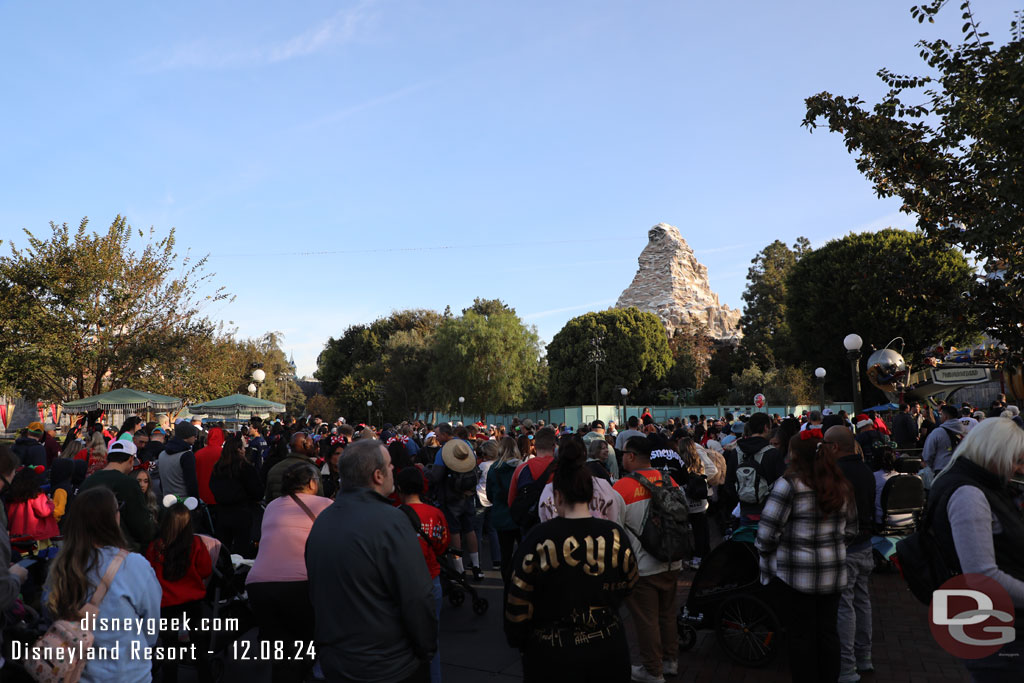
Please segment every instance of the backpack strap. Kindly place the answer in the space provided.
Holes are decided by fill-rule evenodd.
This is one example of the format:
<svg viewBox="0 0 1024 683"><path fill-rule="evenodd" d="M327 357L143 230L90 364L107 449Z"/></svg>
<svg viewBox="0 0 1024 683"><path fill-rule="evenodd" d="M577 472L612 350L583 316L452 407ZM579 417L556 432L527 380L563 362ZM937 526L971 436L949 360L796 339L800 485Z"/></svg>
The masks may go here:
<svg viewBox="0 0 1024 683"><path fill-rule="evenodd" d="M86 606L97 610L102 602L107 592L112 581L129 553L127 550L121 549L110 563L92 597Z"/></svg>
<svg viewBox="0 0 1024 683"><path fill-rule="evenodd" d="M408 505L403 503L399 508L409 519L415 531L423 540L427 542L428 546L432 548L429 537L423 532L422 526L422 522L415 510Z"/></svg>
<svg viewBox="0 0 1024 683"><path fill-rule="evenodd" d="M311 520L315 522L316 516L311 510L296 494L292 493L293 494L289 494L291 498L307 515Z"/></svg>

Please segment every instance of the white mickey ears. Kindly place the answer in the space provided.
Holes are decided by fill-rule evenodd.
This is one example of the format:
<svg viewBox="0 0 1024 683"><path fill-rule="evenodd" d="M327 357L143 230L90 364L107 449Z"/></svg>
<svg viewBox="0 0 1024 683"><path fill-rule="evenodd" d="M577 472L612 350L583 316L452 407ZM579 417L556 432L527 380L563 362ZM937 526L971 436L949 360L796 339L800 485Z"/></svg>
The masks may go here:
<svg viewBox="0 0 1024 683"><path fill-rule="evenodd" d="M170 493L165 495L162 501L163 505L168 508L179 502L183 503L188 510L193 511L198 507L198 500L194 497L180 498Z"/></svg>

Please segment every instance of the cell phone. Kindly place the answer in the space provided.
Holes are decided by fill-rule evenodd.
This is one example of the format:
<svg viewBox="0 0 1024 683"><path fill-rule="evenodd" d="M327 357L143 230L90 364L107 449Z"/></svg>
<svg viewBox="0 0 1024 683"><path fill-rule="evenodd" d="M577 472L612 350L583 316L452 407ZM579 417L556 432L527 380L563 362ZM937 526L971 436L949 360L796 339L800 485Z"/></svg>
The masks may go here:
<svg viewBox="0 0 1024 683"><path fill-rule="evenodd" d="M23 567L23 568L27 569L36 563L38 561L34 558L25 558L17 562L17 566Z"/></svg>

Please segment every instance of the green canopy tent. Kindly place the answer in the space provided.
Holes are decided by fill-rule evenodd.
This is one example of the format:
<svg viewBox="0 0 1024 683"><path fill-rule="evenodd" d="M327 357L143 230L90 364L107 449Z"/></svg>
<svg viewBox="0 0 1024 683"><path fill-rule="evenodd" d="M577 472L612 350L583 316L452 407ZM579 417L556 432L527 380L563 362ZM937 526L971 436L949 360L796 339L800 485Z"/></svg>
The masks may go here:
<svg viewBox="0 0 1024 683"><path fill-rule="evenodd" d="M63 403L62 408L64 413L82 414L99 409L110 412L133 413L145 410L164 412L170 412L179 410L183 403L182 399L127 388L123 388L101 394Z"/></svg>
<svg viewBox="0 0 1024 683"><path fill-rule="evenodd" d="M237 421L243 418L247 418L254 414L261 415L284 412L286 406L276 402L242 394L234 394L202 403L189 406L189 411L193 414L202 414L213 417L219 417L227 419L232 418Z"/></svg>

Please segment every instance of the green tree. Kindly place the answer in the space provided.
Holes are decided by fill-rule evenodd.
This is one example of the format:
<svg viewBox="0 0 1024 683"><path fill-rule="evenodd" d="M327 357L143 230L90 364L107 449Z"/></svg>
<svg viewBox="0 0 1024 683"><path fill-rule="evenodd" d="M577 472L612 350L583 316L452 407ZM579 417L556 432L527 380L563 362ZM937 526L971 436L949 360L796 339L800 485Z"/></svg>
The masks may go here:
<svg viewBox="0 0 1024 683"><path fill-rule="evenodd" d="M911 362L925 349L939 342L961 344L974 339L972 322L964 317L961 294L972 280L972 268L960 250L944 248L919 233L889 228L876 233L850 234L803 256L792 269L788 285L787 320L800 357L808 367L824 366L827 370L830 387L841 389L850 386L849 366L842 343L847 334L855 332L865 340L865 352L873 345L880 348L896 337L902 337L906 343L905 354Z"/></svg>
<svg viewBox="0 0 1024 683"><path fill-rule="evenodd" d="M810 373L802 369L794 367L770 367L766 369L758 366L751 366L732 376L732 389L727 396L730 403L751 404L756 394L763 393L768 404L793 406L815 402L817 394Z"/></svg>
<svg viewBox="0 0 1024 683"><path fill-rule="evenodd" d="M549 368L549 399L553 405L589 404L594 401L594 364L590 361L596 339L605 359L598 368L599 385L598 393L603 403L613 404L618 398L618 388L624 386L630 390L630 401L644 402L654 400L673 361L665 329L657 315L631 307L589 313L573 318L556 334L547 348L547 360Z"/></svg>
<svg viewBox="0 0 1024 683"><path fill-rule="evenodd" d="M742 297L746 304L740 322L743 332L740 353L748 363L766 367L791 360L794 354L793 343L786 318L786 297L788 276L800 257L810 251L809 241L801 236L791 249L778 239L764 248L751 262L747 277L748 283Z"/></svg>
<svg viewBox="0 0 1024 683"><path fill-rule="evenodd" d="M672 336L668 341L673 360L672 365L664 378L664 383L668 389L676 391L687 389L700 390L709 374L710 363L714 347L714 340L703 323L696 322L689 324L683 324L676 328Z"/></svg>
<svg viewBox="0 0 1024 683"><path fill-rule="evenodd" d="M1024 78L1024 26L1018 11L1011 23L1011 40L997 49L981 29L969 2L961 3L963 41L955 46L942 39L919 41L920 55L930 71L922 76L897 75L883 68L877 74L890 90L869 110L861 99L822 92L807 99L803 125L812 130L824 119L830 131L842 134L848 151L857 155L857 168L869 179L880 197L900 196L902 212L917 214L918 229L945 245L956 245L982 262L990 275L969 287L970 297L961 303L993 337L998 338L1019 358L1024 346L1024 224L1024 186L1021 181L1024 164L1024 111L1020 101ZM919 22L932 22L946 0L935 0L910 10Z"/></svg>
<svg viewBox="0 0 1024 683"><path fill-rule="evenodd" d="M122 216L117 216L104 234L87 231L88 219L83 219L76 231L51 222L49 235L38 236L26 230L27 246L20 248L12 242L9 255L0 258L0 349L0 383L26 395L56 400L78 398L137 383L153 375L170 371L166 362L180 359L179 353L197 338L212 334L213 324L203 314L205 305L230 298L221 288L204 297L199 291L214 275L205 271L206 260L176 253L174 229L160 237L153 228L146 233L133 229Z"/></svg>
<svg viewBox="0 0 1024 683"><path fill-rule="evenodd" d="M437 329L433 339L433 364L430 368L429 379L435 406L450 410L458 408L458 396L465 397L465 412L479 415L523 408L531 390L536 384L536 376L541 370L541 346L535 328L523 324L513 309L498 301L482 301L478 299L462 316L445 318Z"/></svg>

